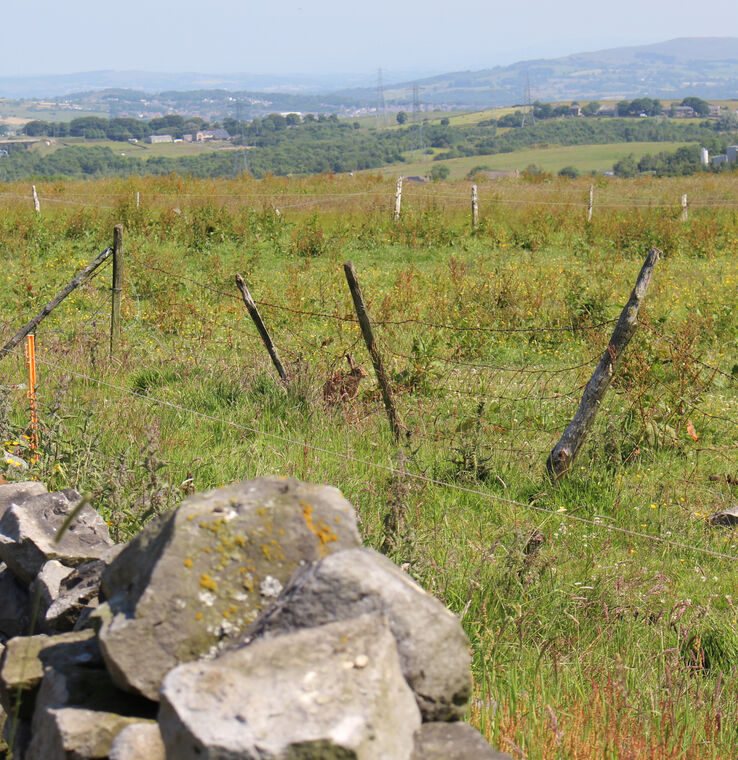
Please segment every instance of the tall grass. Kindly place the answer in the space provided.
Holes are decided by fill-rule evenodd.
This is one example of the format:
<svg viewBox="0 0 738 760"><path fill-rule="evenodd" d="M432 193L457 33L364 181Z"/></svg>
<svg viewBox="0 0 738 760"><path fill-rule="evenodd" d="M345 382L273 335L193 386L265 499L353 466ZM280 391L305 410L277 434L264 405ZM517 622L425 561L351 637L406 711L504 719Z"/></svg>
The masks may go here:
<svg viewBox="0 0 738 760"><path fill-rule="evenodd" d="M5 253L0 323L8 336L111 239L113 223L126 225L123 350L108 358L109 272L104 271L42 324L38 337L43 456L31 472L54 488L74 486L90 495L120 541L186 494L245 477L276 473L338 485L357 507L366 542L386 552L461 615L474 647L475 698L469 716L500 749L532 758L729 758L737 744L738 616L735 606L735 563L736 529L712 529L704 517L735 503L738 436L737 216L731 207L698 207L698 198L735 202L735 191L724 177L615 182L597 188L594 222L585 223L589 181L507 182L482 186L482 223L471 231L466 183L408 187L401 222L392 222L393 184L375 176L216 181L157 178L41 185L40 196L89 205L45 202L40 216L25 201L10 199L0 221L0 245ZM572 413L645 257L652 244L666 251L648 294L641 322L574 472L555 488L544 477L544 459ZM349 351L369 370L340 264L350 258L355 262L410 440L400 455L391 438L377 389L368 378L350 403L328 406L322 401L322 383L343 367ZM23 357L14 354L0 362L0 433L22 457L27 447ZM279 384L232 281L236 271L244 275L292 375L289 385ZM687 191L694 202L688 223L679 222L678 196ZM608 525L678 543L660 543L610 529ZM654 207L625 208L650 199Z"/></svg>

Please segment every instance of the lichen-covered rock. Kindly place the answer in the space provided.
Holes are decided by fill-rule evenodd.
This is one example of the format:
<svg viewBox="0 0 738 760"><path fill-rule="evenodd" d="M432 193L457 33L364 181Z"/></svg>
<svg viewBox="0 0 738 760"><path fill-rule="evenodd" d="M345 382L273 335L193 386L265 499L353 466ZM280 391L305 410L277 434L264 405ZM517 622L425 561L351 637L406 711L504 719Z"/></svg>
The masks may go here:
<svg viewBox="0 0 738 760"><path fill-rule="evenodd" d="M29 612L29 596L25 588L20 585L17 580L4 563L0 562L0 641L28 633L30 621Z"/></svg>
<svg viewBox="0 0 738 760"><path fill-rule="evenodd" d="M463 723L436 722L423 724L417 733L414 753L411 760L514 760L509 754L499 752L491 747L480 733L470 725Z"/></svg>
<svg viewBox="0 0 738 760"><path fill-rule="evenodd" d="M79 504L81 497L75 490L69 490L37 495L26 499L22 505L11 504L0 520L0 557L21 582L29 585L48 560L57 559L65 565L73 567L95 559L100 559L112 545L107 526L101 516L87 504L83 506L59 541L55 541L57 533L67 518Z"/></svg>
<svg viewBox="0 0 738 760"><path fill-rule="evenodd" d="M9 714L15 714L17 710L20 717L26 721L32 717L37 692L44 675L44 668L49 667L62 668L79 665L91 667L101 667L103 663L97 641L92 630L61 634L54 636L40 635L14 638L7 642L0 667L0 702Z"/></svg>
<svg viewBox="0 0 738 760"><path fill-rule="evenodd" d="M26 500L36 496L47 493L47 489L42 483L35 481L26 481L22 482L8 483L0 485L0 519L11 505L21 506Z"/></svg>
<svg viewBox="0 0 738 760"><path fill-rule="evenodd" d="M219 760L226 757L242 760L265 760L291 758L307 760L409 760L413 750L413 734L420 725L420 715L412 693L402 675L395 642L384 617L369 615L258 641L249 646L228 652L211 661L187 663L176 668L166 678L162 688L159 721L168 757L178 760Z"/></svg>
<svg viewBox="0 0 738 760"><path fill-rule="evenodd" d="M38 695L31 728L31 741L24 760L96 760L107 758L114 739L127 726L139 722L144 718L153 718L153 704L116 690L106 671L71 666L60 670L47 668Z"/></svg>
<svg viewBox="0 0 738 760"><path fill-rule="evenodd" d="M361 548L337 553L297 571L275 605L244 633L241 640L245 642L257 637L273 635L375 612L386 615L397 644L405 677L414 692L425 721L463 720L471 689L469 641L457 617L447 610L443 604L428 594L410 577L385 557L373 550Z"/></svg>
<svg viewBox="0 0 738 760"><path fill-rule="evenodd" d="M165 674L179 663L216 654L277 597L295 569L305 563L360 544L353 508L335 488L279 478L258 478L188 498L177 509L147 526L103 573L102 594L108 601L94 614L100 624L99 635L105 662L117 685L156 700Z"/></svg>
<svg viewBox="0 0 738 760"><path fill-rule="evenodd" d="M149 722L138 722L127 726L117 735L112 744L109 755L109 760L166 760L165 750L158 724Z"/></svg>

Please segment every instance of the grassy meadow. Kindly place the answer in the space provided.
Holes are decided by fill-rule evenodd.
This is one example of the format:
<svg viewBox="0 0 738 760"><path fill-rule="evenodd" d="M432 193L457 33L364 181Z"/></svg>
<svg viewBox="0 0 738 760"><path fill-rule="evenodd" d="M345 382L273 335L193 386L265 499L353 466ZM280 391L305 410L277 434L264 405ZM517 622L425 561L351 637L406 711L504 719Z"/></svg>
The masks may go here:
<svg viewBox="0 0 738 760"><path fill-rule="evenodd" d="M738 529L710 526L708 516L736 504L738 486L738 190L728 174L672 179L596 180L593 222L585 221L591 178L571 181L547 176L480 183L480 226L470 228L468 181L406 186L401 219L393 223L394 179L378 174L204 181L169 177L38 183L42 212L35 214L25 185L0 185L0 246L3 256L0 325L6 340L112 240L113 225L123 223L125 245L122 344L109 356L110 266L70 296L37 330L41 455L30 471L52 488L74 487L90 495L118 541L129 538L154 515L175 505L184 495L247 477L276 473L339 486L357 509L366 543L383 551L461 616L474 648L474 696L468 717L499 749L528 760L730 759L738 745ZM545 459L573 414L651 246L664 250L633 337L574 469L555 486L545 476ZM346 353L371 372L342 271L346 260L354 261L408 438L393 441L373 374L363 381L355 398L331 405L322 398L324 382L347 368ZM20 350L0 361L0 425L5 448L30 461L25 362ZM233 282L242 273L288 368L289 382L279 382ZM680 221L680 194L690 198L689 220Z"/></svg>
<svg viewBox="0 0 738 760"><path fill-rule="evenodd" d="M665 151L673 151L688 143L676 142L626 142L595 145L581 145L571 146L543 145L538 147L491 155L471 156L446 160L440 163L450 170L449 178L453 180L465 178L472 169L482 166L495 171L524 171L529 165L535 165L544 171L556 173L566 167L573 167L582 173L610 171L615 163L631 154L635 156L636 161L645 155ZM431 155L419 157L417 151L406 159L408 163L383 169L384 174L395 174L400 170L407 175L427 175L433 167L439 165Z"/></svg>

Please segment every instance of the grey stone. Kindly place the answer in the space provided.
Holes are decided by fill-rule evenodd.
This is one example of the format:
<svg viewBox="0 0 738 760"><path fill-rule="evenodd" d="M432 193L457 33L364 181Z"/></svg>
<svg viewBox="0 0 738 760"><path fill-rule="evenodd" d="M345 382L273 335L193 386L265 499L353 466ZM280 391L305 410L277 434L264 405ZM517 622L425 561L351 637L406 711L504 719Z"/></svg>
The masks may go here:
<svg viewBox="0 0 738 760"><path fill-rule="evenodd" d="M50 606L59 596L61 583L64 578L74 571L56 560L46 562L32 583L29 589L30 598L34 600L39 621L43 621ZM43 630L43 626L38 629Z"/></svg>
<svg viewBox="0 0 738 760"><path fill-rule="evenodd" d="M82 631L51 636L41 635L14 638L7 642L0 668L0 702L9 714L13 714L17 704L18 713L23 720L31 720L37 693L46 667L62 668L76 665L82 665L90 667L101 667L103 663L96 638L93 631Z"/></svg>
<svg viewBox="0 0 738 760"><path fill-rule="evenodd" d="M119 555L104 573L101 593L107 601L95 614L103 655L114 680L120 687L156 700L165 674L179 663L214 656L246 626L254 621L277 588L284 585L297 567L337 551L360 545L353 509L336 488L301 483L291 479L263 478L244 482L188 498L174 511L149 524Z"/></svg>
<svg viewBox="0 0 738 760"><path fill-rule="evenodd" d="M83 611L89 607L96 608L103 570L106 566L103 560L95 560L84 564L75 569L61 581L58 596L49 607L45 615L44 622L47 629L58 631L68 631L74 628Z"/></svg>
<svg viewBox="0 0 738 760"><path fill-rule="evenodd" d="M0 485L0 519L10 506L14 505L20 506L28 499L48 492L42 483L35 481L25 481L23 482L8 483Z"/></svg>
<svg viewBox="0 0 738 760"><path fill-rule="evenodd" d="M139 722L127 726L117 735L112 744L109 755L109 760L166 760L165 749L157 723Z"/></svg>
<svg viewBox="0 0 738 760"><path fill-rule="evenodd" d="M55 541L55 536L67 518L78 505L81 497L75 490L70 490L38 495L27 499L22 506L10 505L0 521L0 557L21 582L29 585L48 560L56 559L68 566L73 567L101 557L112 544L106 524L100 515L88 505L83 506L59 541Z"/></svg>
<svg viewBox="0 0 738 760"><path fill-rule="evenodd" d="M355 549L334 554L297 571L275 605L264 613L242 636L243 643L258 636L273 635L375 612L386 615L397 644L405 677L415 693L424 721L463 720L471 690L469 641L457 617L384 556L371 549Z"/></svg>
<svg viewBox="0 0 738 760"><path fill-rule="evenodd" d="M402 675L396 645L384 618L372 615L287 634L222 654L218 659L181 665L168 674L162 687L159 722L168 758L179 760L220 760L228 757L240 760L279 760L290 758L308 760L409 760L413 750L413 734L420 725L420 715L413 696Z"/></svg>
<svg viewBox="0 0 738 760"><path fill-rule="evenodd" d="M21 586L5 564L0 562L0 634L3 640L28 633L30 623L29 610L29 596L27 591Z"/></svg>
<svg viewBox="0 0 738 760"><path fill-rule="evenodd" d="M513 760L511 755L497 751L491 747L480 733L470 725L463 723L436 722L423 724L416 735L415 750L411 760Z"/></svg>
<svg viewBox="0 0 738 760"><path fill-rule="evenodd" d="M116 689L105 671L74 667L62 669L47 668L38 695L32 722L32 737L25 760L92 760L107 758L115 737L127 726L141 721L142 717L152 717L152 704L123 693Z"/></svg>
<svg viewBox="0 0 738 760"><path fill-rule="evenodd" d="M713 514L709 519L709 523L714 526L723 527L733 527L738 525L738 503L720 512Z"/></svg>

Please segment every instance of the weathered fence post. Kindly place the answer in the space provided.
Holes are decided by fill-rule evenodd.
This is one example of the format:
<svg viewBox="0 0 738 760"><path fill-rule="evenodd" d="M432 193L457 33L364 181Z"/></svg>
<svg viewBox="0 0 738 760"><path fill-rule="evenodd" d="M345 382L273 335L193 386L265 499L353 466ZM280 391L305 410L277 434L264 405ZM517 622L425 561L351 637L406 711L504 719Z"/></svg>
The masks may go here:
<svg viewBox="0 0 738 760"><path fill-rule="evenodd" d="M107 248L86 267L45 306L39 314L32 319L11 338L0 351L0 360L9 353L30 333L75 289L86 282L92 274L112 253L112 248Z"/></svg>
<svg viewBox="0 0 738 760"><path fill-rule="evenodd" d="M577 411L549 456L546 465L549 476L556 481L568 472L584 441L593 423L600 404L611 382L616 364L636 330L638 313L652 277L654 267L662 255L660 249L652 248L642 267L631 295L618 320L606 350L586 387Z"/></svg>
<svg viewBox="0 0 738 760"><path fill-rule="evenodd" d="M111 357L116 353L120 342L121 310L121 304L123 280L123 226L119 224L114 227L112 287L110 337L110 353Z"/></svg>
<svg viewBox="0 0 738 760"><path fill-rule="evenodd" d="M136 208L139 209L140 205L140 191L137 191L136 194Z"/></svg>
<svg viewBox="0 0 738 760"><path fill-rule="evenodd" d="M36 213L40 213L40 203L39 199L35 185L32 185L32 191L34 206Z"/></svg>
<svg viewBox="0 0 738 760"><path fill-rule="evenodd" d="M283 381L287 381L287 374L279 356L277 349L272 340L260 315L257 307L243 279L240 274L236 274L235 279L245 305L258 331L275 367L280 377Z"/></svg>
<svg viewBox="0 0 738 760"><path fill-rule="evenodd" d="M476 184L473 184L471 190L471 197L472 219L472 229L475 230L478 228L478 189Z"/></svg>
<svg viewBox="0 0 738 760"><path fill-rule="evenodd" d="M593 214L594 194L594 185L590 185L589 193L589 197L587 217L587 222L591 222Z"/></svg>
<svg viewBox="0 0 738 760"><path fill-rule="evenodd" d="M396 188L395 200L394 215L394 221L396 222L400 219L402 196L402 191L403 177L401 176L397 179Z"/></svg>
<svg viewBox="0 0 738 760"><path fill-rule="evenodd" d="M686 193L681 196L681 221L685 223L688 219L688 198Z"/></svg>
<svg viewBox="0 0 738 760"><path fill-rule="evenodd" d="M372 361L392 433L396 441L400 440L401 432L408 432L400 419L394 404L388 377L385 372L381 356L375 341L369 316L353 263L349 261L344 264L344 270L364 340Z"/></svg>

